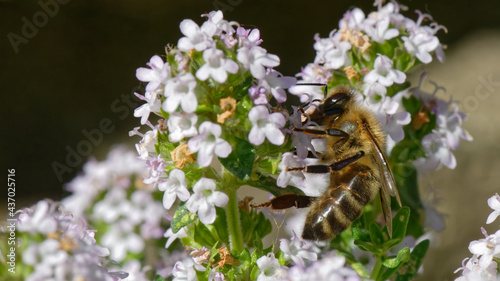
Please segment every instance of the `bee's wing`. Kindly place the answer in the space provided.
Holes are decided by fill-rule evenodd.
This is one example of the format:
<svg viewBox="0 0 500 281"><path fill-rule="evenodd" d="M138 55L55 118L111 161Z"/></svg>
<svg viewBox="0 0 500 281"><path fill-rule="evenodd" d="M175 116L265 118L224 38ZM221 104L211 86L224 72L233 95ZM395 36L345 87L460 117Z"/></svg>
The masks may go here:
<svg viewBox="0 0 500 281"><path fill-rule="evenodd" d="M392 223L391 204L391 200L390 196L395 196L399 206L402 206L401 202L395 181L392 172L384 154L371 132L367 130L372 140L373 157L378 166L379 170L381 174L382 183L382 187L380 193L381 203L384 216L389 235L392 237Z"/></svg>

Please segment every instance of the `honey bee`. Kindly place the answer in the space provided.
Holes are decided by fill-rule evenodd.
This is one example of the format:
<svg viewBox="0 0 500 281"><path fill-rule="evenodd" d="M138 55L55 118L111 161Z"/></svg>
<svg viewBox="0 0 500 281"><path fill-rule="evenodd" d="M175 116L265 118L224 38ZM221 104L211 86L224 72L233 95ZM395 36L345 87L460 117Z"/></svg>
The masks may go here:
<svg viewBox="0 0 500 281"><path fill-rule="evenodd" d="M302 238L310 240L330 240L349 227L362 213L364 206L375 198L379 190L385 220L389 235L392 237L391 196L395 196L399 205L401 203L392 172L383 151L386 137L374 115L355 100L358 93L346 87L337 87L328 93L325 99L312 109L308 109L304 115L320 127L314 128L293 128L293 130L306 134L323 138L325 142L326 150L320 155L321 165L313 165L295 168L289 166L288 171L302 171L308 173L330 173L330 185L320 197L291 194L287 194L276 197L270 201L254 207L270 207L270 209L284 209L292 207L301 208L309 207L303 229Z"/></svg>

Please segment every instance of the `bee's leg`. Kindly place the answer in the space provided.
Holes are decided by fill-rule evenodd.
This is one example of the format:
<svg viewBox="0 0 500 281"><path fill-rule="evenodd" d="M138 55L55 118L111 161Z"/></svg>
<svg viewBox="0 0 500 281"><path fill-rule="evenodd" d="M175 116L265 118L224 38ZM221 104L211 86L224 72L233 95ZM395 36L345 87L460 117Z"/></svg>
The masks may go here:
<svg viewBox="0 0 500 281"><path fill-rule="evenodd" d="M331 164L332 165L310 165L305 167L289 168L285 168L289 171L298 171L302 170L308 173L328 173L341 170L341 169L354 162L365 155L364 151L360 151L353 156Z"/></svg>
<svg viewBox="0 0 500 281"><path fill-rule="evenodd" d="M258 205L249 205L253 208L264 207L270 207L271 210L275 210L286 209L292 207L301 208L305 208L309 206L316 198L316 197L307 196L303 195L289 194L278 196L272 199L268 202L263 203Z"/></svg>
<svg viewBox="0 0 500 281"><path fill-rule="evenodd" d="M319 129L310 129L304 128L306 129L297 128L293 128L294 131L301 132L308 135L311 135L319 137L328 136L332 136L344 138L348 138L349 136L348 134L341 130L337 129L317 130Z"/></svg>

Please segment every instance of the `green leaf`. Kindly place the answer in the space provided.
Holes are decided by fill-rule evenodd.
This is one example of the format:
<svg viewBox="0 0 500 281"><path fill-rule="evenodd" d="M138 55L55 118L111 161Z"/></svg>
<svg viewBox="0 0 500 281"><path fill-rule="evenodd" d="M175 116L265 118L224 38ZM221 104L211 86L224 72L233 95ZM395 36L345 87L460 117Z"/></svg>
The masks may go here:
<svg viewBox="0 0 500 281"><path fill-rule="evenodd" d="M171 226L173 233L177 233L180 229L188 225L194 221L198 218L197 214L190 213L185 204L186 203L181 203L177 209L173 217L171 224Z"/></svg>
<svg viewBox="0 0 500 281"><path fill-rule="evenodd" d="M214 237L212 233L203 223L199 222L200 223L197 223L194 229L194 241L199 244L208 248L211 248L217 243L217 239Z"/></svg>
<svg viewBox="0 0 500 281"><path fill-rule="evenodd" d="M272 226L270 222L265 217L262 212L257 211L251 208L250 213L245 212L244 210L240 209L240 220L243 227L243 235L244 243L251 247L256 247L262 249L262 241L261 239L272 231Z"/></svg>
<svg viewBox="0 0 500 281"><path fill-rule="evenodd" d="M224 167L241 180L245 179L251 175L255 158L255 151L253 147L250 143L245 140L235 137L226 137L226 139L231 145L233 149L232 153L226 158L218 158Z"/></svg>
<svg viewBox="0 0 500 281"><path fill-rule="evenodd" d="M259 266L254 266L251 271L251 272L250 276L251 280L257 280L258 276L260 275L261 271L258 267Z"/></svg>
<svg viewBox="0 0 500 281"><path fill-rule="evenodd" d="M382 275L381 281L382 280L387 280L391 278L393 274L399 270L402 266L410 260L410 248L406 247L404 248L398 252L397 256L393 258L386 259L383 261L383 265L388 268Z"/></svg>
<svg viewBox="0 0 500 281"><path fill-rule="evenodd" d="M237 259L240 263L240 267L245 268L245 269L249 267L252 262L252 259L249 251L246 247L239 255L235 255L235 259Z"/></svg>
<svg viewBox="0 0 500 281"><path fill-rule="evenodd" d="M207 271L201 271L195 270L197 278L197 280L201 281L208 280ZM209 275L209 270L208 273Z"/></svg>
<svg viewBox="0 0 500 281"><path fill-rule="evenodd" d="M406 72L411 69L414 65L415 61L412 55L408 53L404 52L405 53L401 53L397 56L395 64L395 68L400 70L404 72Z"/></svg>
<svg viewBox="0 0 500 281"><path fill-rule="evenodd" d="M393 172L400 196L403 205L407 206L411 209L411 214L407 228L406 233L415 237L420 237L424 233L422 224L423 218L421 217L423 213L423 206L420 198L417 179L417 170L410 164L399 164L394 166Z"/></svg>
<svg viewBox="0 0 500 281"><path fill-rule="evenodd" d="M154 280L157 281L164 281L167 280L163 277L159 275L156 275Z"/></svg>
<svg viewBox="0 0 500 281"><path fill-rule="evenodd" d="M158 143L156 146L156 152L162 156L164 160L171 160L171 157L170 152L174 150L176 147L176 145L172 143L168 140L168 135L163 133L158 133L157 135Z"/></svg>
<svg viewBox="0 0 500 281"><path fill-rule="evenodd" d="M245 81L235 87L234 86L232 97L238 100L248 95L248 90L251 86L253 81L253 76L248 76Z"/></svg>
<svg viewBox="0 0 500 281"><path fill-rule="evenodd" d="M365 210L361 216L361 217L354 221L351 227L352 231L352 235L354 240L357 240L365 242L371 242L371 239L366 220L367 213Z"/></svg>
<svg viewBox="0 0 500 281"><path fill-rule="evenodd" d="M276 257L278 260L280 265L286 265L286 260L284 256L284 254L281 250L277 252Z"/></svg>
<svg viewBox="0 0 500 281"><path fill-rule="evenodd" d="M399 239L402 241L406 234L406 230L408 223L410 215L410 208L406 206L403 206L397 213L394 217L392 221L393 223L393 234L392 239Z"/></svg>
<svg viewBox="0 0 500 281"><path fill-rule="evenodd" d="M397 267L403 263L407 262L410 258L410 249L407 247L404 248L398 252L397 256L393 258L389 258L384 260L383 263L384 266L389 268L393 269Z"/></svg>
<svg viewBox="0 0 500 281"><path fill-rule="evenodd" d="M411 253L410 258L407 264L402 272L398 274L395 280L400 281L411 280L417 273L422 263L422 261L429 247L429 240L425 240L416 245Z"/></svg>
<svg viewBox="0 0 500 281"><path fill-rule="evenodd" d="M223 208L216 208L216 219L212 225L214 230L213 231L217 234L218 238L217 240L226 244L229 244L229 238L227 222L226 218L226 214Z"/></svg>
<svg viewBox="0 0 500 281"><path fill-rule="evenodd" d="M271 233L272 229L272 225L270 221L266 218L262 212L252 212L256 215L253 215L254 219L256 223L255 229L255 233L260 237L264 237L270 233Z"/></svg>
<svg viewBox="0 0 500 281"><path fill-rule="evenodd" d="M372 242L366 242L359 240L355 240L354 243L357 247L358 246L361 250L373 253L377 255L380 255L384 253L384 252L380 250L378 246L373 244Z"/></svg>
<svg viewBox="0 0 500 281"><path fill-rule="evenodd" d="M370 233L370 238L374 245L382 245L384 241L384 236L382 230L378 224L374 222L373 221L370 225L369 231Z"/></svg>

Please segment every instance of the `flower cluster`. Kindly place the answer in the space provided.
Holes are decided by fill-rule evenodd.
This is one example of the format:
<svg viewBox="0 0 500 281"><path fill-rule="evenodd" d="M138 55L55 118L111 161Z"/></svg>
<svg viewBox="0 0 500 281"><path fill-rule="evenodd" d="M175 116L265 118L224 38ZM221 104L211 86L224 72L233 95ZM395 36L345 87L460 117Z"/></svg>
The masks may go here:
<svg viewBox="0 0 500 281"><path fill-rule="evenodd" d="M444 59L443 46L436 35L443 27L433 22L430 16L417 11L416 21L400 14L401 8L394 0L382 6L382 1L376 1L377 10L368 14L356 8L347 12L327 38L315 37L316 58L296 75L301 81L285 76L273 69L281 63L279 57L264 50L259 29L245 29L236 22L226 20L220 11L207 13L202 24L186 19L179 24L182 36L175 46L168 46L165 56L156 55L135 73L137 78L146 84L144 93L135 94L146 103L134 111L142 126L133 129L130 134L142 137L136 148L148 171L143 181L163 194L163 208L173 216L170 228L164 233L167 249L180 239L190 257L177 261L172 271L175 280L232 280L244 275L257 280L293 280L312 279L325 280L333 276L339 280L375 279L386 280L395 275L410 277L416 275L429 244L423 224L424 206L417 195L416 168L437 169L441 164L454 169L453 155L450 151L458 148L460 140L472 140L469 134L460 127L466 116L451 102L445 102L417 87L411 88L406 74L418 65ZM405 205L394 216L392 237L379 223L383 208L376 204L368 205L361 219L354 221L350 231L345 231L329 243L315 244L293 235L282 239L279 248L275 245L264 247L262 238L271 232L272 224L260 210L253 208L249 198L239 200L237 192L242 185L264 190L275 196L291 193L318 197L330 184L330 174L305 173L307 165L323 165L320 155L326 149L324 139L303 131L319 128L308 116L324 97L325 90L339 85L348 86L358 92L356 102L373 112L387 138L386 151ZM306 105L286 110L287 90ZM371 252L373 263L361 263L353 253L357 251ZM329 270L322 270L325 263L333 263ZM416 224L407 229L408 222ZM414 243L404 242L411 238Z"/></svg>
<svg viewBox="0 0 500 281"><path fill-rule="evenodd" d="M462 276L458 277L455 281L465 281L472 280L476 281L489 280L499 280L500 276L498 273L498 260L500 257L500 229L493 234L488 235L485 229L481 227L481 230L485 238L473 241L469 245L469 251L474 255L470 258L463 259L462 267L458 268L455 273L462 271ZM490 224L496 220L500 213L500 196L497 194L488 199L488 205L494 210L488 217L486 223Z"/></svg>
<svg viewBox="0 0 500 281"><path fill-rule="evenodd" d="M465 130L461 127L462 123L467 117L464 113L459 111L456 101L452 100L446 102L436 97L436 93L440 90L444 90L444 88L440 87L435 83L431 81L435 88L432 93L427 93L421 89L425 75L425 72L421 77L419 86L409 90L414 95L422 100L422 108L425 108L428 113L423 113L426 111L421 111L419 118L422 116L428 119L425 114L434 116L436 127L422 138L422 145L426 156L417 159L414 164L422 171L434 170L443 165L451 169L455 168L457 163L452 151L458 149L459 145L461 139L468 141L472 141L472 136Z"/></svg>
<svg viewBox="0 0 500 281"><path fill-rule="evenodd" d="M100 229L97 239L99 243L111 250L110 258L118 262L127 261L127 255L139 254L145 250L145 245L148 240L161 238L165 230L164 210L160 202L156 201L152 185L144 184L142 181L147 172L145 163L137 158L135 153L122 147L117 147L111 151L106 159L100 162L93 159L84 165L84 172L68 183L66 188L73 193L63 199L62 203L66 210L77 216L86 216L91 225L96 226L106 225L107 227Z"/></svg>
<svg viewBox="0 0 500 281"><path fill-rule="evenodd" d="M42 200L32 207L21 210L18 215L17 234L23 246L23 251L16 270L16 274L23 280L31 281L46 280L105 280L112 281L125 279L129 275L122 271L110 271L108 264L111 261L106 258L110 253L109 249L101 246L95 240L95 231L89 229L86 220L81 217L76 217L65 211L63 205L47 200Z"/></svg>
<svg viewBox="0 0 500 281"><path fill-rule="evenodd" d="M444 61L443 46L435 34L440 30L447 30L433 21L429 26L423 24L432 20L431 16L417 10L418 18L414 20L400 14L401 6L393 0L382 7L382 1L374 1L379 10L366 14L357 8L348 11L340 21L338 30L333 30L327 39L316 35L314 47L316 54L314 62L305 66L297 76L301 78L296 85L290 88L290 93L300 97L301 103L323 98L323 89L319 87L310 87L311 83L323 84L331 88L337 85L349 85L363 94L360 98L362 103L374 113L387 135L387 151L390 153L394 146L404 140L402 147L398 147L394 162L406 163L411 162L421 170L434 170L443 165L452 169L456 166L456 161L451 151L458 148L460 139L471 141L472 137L460 127L466 118L453 101L446 102L433 95L422 92L421 87L409 88L406 73L418 65L431 63L434 54L439 61ZM399 149L412 148L408 157L399 156Z"/></svg>

